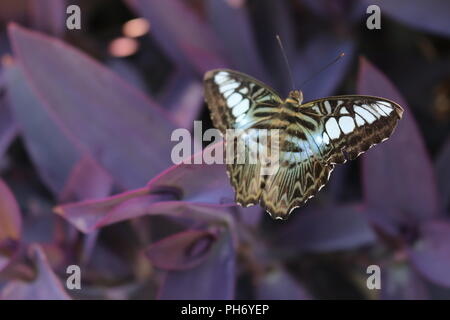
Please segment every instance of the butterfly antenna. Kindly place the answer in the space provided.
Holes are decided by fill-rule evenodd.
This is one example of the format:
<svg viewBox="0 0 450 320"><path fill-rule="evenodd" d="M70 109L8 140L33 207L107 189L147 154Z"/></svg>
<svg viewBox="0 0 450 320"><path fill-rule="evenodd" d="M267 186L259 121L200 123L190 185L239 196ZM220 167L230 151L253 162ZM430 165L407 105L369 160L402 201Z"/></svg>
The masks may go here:
<svg viewBox="0 0 450 320"><path fill-rule="evenodd" d="M345 54L346 53L342 52L333 60L319 70L315 72L312 76L305 80L300 86L301 89L307 82L308 82L314 78L325 70L331 66L344 56Z"/></svg>
<svg viewBox="0 0 450 320"><path fill-rule="evenodd" d="M287 56L283 45L281 39L279 35L277 33L276 37L282 53L283 55L284 61L286 65L289 75L293 92L295 89L295 87L293 78L291 70Z"/></svg>

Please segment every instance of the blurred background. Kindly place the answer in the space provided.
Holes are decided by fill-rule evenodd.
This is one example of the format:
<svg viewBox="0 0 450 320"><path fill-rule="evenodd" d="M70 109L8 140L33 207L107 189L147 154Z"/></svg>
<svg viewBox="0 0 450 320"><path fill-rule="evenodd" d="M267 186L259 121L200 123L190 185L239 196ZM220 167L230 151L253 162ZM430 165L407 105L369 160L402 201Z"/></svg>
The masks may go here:
<svg viewBox="0 0 450 320"><path fill-rule="evenodd" d="M0 299L450 299L450 2L443 0L279 0L78 0L4 0L0 6ZM202 75L210 69L225 67L242 71L272 86L284 97L292 87L276 37L281 36L297 87L344 51L345 57L300 88L307 100L338 94L369 94L390 98L405 107L405 115L390 140L368 151L356 160L336 168L325 188L302 208L296 209L287 221L274 221L258 206L244 209L234 206L234 196L223 165L173 165L169 155L174 144L170 135L175 128L193 129L193 120L202 120L203 130L212 127L203 98ZM367 28L368 5L378 5L381 11L381 29ZM375 289L368 288L368 266L379 266L382 275ZM68 30L67 23L76 21L76 8L66 11L71 4L80 8L81 29ZM81 290L72 276L71 265L78 266L81 273Z"/></svg>

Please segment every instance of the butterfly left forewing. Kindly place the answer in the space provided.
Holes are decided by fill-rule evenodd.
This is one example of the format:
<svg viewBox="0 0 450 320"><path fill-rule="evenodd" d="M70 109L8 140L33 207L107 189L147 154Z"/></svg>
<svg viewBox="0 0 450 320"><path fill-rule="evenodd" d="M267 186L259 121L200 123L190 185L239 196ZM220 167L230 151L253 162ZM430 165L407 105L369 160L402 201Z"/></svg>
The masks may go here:
<svg viewBox="0 0 450 320"><path fill-rule="evenodd" d="M225 135L228 129L240 130L243 134L247 134L252 127L269 120L272 114L278 112L282 100L270 87L251 77L242 73L227 69L218 69L207 72L204 78L205 96L210 112L213 125ZM249 158L250 151L249 140L240 139L244 144L244 151L245 161L239 161L237 152L234 152L230 163L226 164L231 183L236 193L236 202L243 206L258 204L262 192L261 187L264 178L261 174L261 163L250 163ZM250 140L256 141L258 137L254 137ZM237 143L238 137L233 143Z"/></svg>
<svg viewBox="0 0 450 320"><path fill-rule="evenodd" d="M249 76L242 73L227 69L216 69L206 73L204 79L205 97L211 116L214 126L224 134L227 129L247 129L259 122L270 118L270 114L274 112L278 112L280 104L282 103L281 99L271 88L259 81ZM265 115L261 116L264 111Z"/></svg>

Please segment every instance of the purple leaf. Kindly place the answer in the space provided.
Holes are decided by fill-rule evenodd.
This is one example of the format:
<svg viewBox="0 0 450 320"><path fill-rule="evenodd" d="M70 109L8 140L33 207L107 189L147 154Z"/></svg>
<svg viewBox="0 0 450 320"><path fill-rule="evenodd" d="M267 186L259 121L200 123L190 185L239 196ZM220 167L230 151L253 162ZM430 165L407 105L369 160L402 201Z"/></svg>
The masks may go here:
<svg viewBox="0 0 450 320"><path fill-rule="evenodd" d="M66 219L81 231L87 233L108 225L146 215L165 215L198 219L205 221L224 221L226 212L220 206L208 204L199 204L182 201L173 201L173 197L167 194L151 194L147 188L143 188L134 191L128 192L101 200L86 201L82 202L58 206L53 210Z"/></svg>
<svg viewBox="0 0 450 320"><path fill-rule="evenodd" d="M218 164L183 164L172 166L149 182L147 187L142 188L127 192L97 201L87 201L63 205L56 208L55 212L61 215L83 232L91 232L96 229L110 224L148 214L172 214L176 216L182 214L184 210L195 209L197 216L214 220L221 216L221 207L235 206L233 190L230 185L224 165ZM206 151L214 146L209 146L202 152L191 157L192 163ZM221 141L217 146L222 148ZM203 179L197 179L200 175Z"/></svg>
<svg viewBox="0 0 450 320"><path fill-rule="evenodd" d="M227 224L232 225L233 221L229 216L228 208L216 205L195 203L180 201L170 201L170 197L162 195L159 198L155 196L146 198L134 199L122 205L120 205L111 210L108 215L101 219L95 227L99 228L121 221L140 216L145 215L162 215L187 219L191 219L195 221L214 224ZM130 216L134 214L136 216Z"/></svg>
<svg viewBox="0 0 450 320"><path fill-rule="evenodd" d="M420 300L431 299L425 283L422 278L418 275L416 271L407 264L399 262L381 268L381 293L380 298L384 300Z"/></svg>
<svg viewBox="0 0 450 320"><path fill-rule="evenodd" d="M69 4L64 0L42 0L38 2L34 1L28 1L29 10L28 11L30 16L31 24L35 30L38 30L55 36L59 36L63 35L66 29L66 18L68 17L66 13L66 9Z"/></svg>
<svg viewBox="0 0 450 320"><path fill-rule="evenodd" d="M164 112L153 102L119 78L112 72L77 50L66 45L58 40L33 32L12 24L9 29L9 34L13 44L14 51L25 73L27 79L37 94L49 116L73 142L78 144L112 174L118 183L125 188L134 188L144 185L148 179L170 165L170 145L167 141L175 127Z"/></svg>
<svg viewBox="0 0 450 320"><path fill-rule="evenodd" d="M400 104L405 110L396 130L388 141L367 152L363 157L363 182L365 195L368 205L382 209L398 209L400 213L404 214L404 218L409 222L431 218L440 212L434 174L425 146L414 119L404 100L390 81L380 71L364 58L361 58L358 82L358 93L378 96L390 99Z"/></svg>
<svg viewBox="0 0 450 320"><path fill-rule="evenodd" d="M170 236L150 245L146 250L146 255L150 260L154 266L161 269L173 271L193 268L204 262L210 252L211 249L217 239L216 233L205 230L188 230Z"/></svg>
<svg viewBox="0 0 450 320"><path fill-rule="evenodd" d="M83 279L97 287L99 282L119 283L128 278L128 280L133 273L132 268L140 268L140 261L137 261L137 256L140 252L139 248L133 247L129 247L127 244L127 240L123 239L120 241L107 243L100 241L95 241L96 233L86 235L85 239L92 242L93 246L87 251L85 251L86 254L80 262L82 273ZM119 248L123 246L127 247L127 254L123 255ZM118 232L119 233L114 233L115 237L127 236L126 233ZM134 236L129 234L128 237L132 238ZM85 287L84 285L81 291L84 291ZM129 231L129 229L122 229ZM77 293L83 293L78 291Z"/></svg>
<svg viewBox="0 0 450 320"><path fill-rule="evenodd" d="M203 87L202 83L197 80L190 74L181 71L177 71L172 76L168 84L164 89L163 95L160 98L161 104L167 106L171 113L176 124L183 128L191 129L193 125L193 121L197 119L204 103Z"/></svg>
<svg viewBox="0 0 450 320"><path fill-rule="evenodd" d="M421 274L432 282L442 286L450 287L450 223L442 221L438 221L434 220L426 223L420 226L420 238L409 251L411 262Z"/></svg>
<svg viewBox="0 0 450 320"><path fill-rule="evenodd" d="M315 76L301 88L303 90L305 101L322 98L331 95L336 89L345 75L353 59L354 53L354 45L352 41L347 39L338 39L336 36L325 35L318 37L313 37L307 44L303 52L294 60L293 71L294 82L299 86L310 77ZM327 63L338 57L340 53L345 53L345 56L332 66L331 66L324 72L317 74Z"/></svg>
<svg viewBox="0 0 450 320"><path fill-rule="evenodd" d="M259 205L255 205L250 207L245 207L237 206L235 207L238 217L238 221L250 226L257 227L266 212Z"/></svg>
<svg viewBox="0 0 450 320"><path fill-rule="evenodd" d="M147 88L147 85L137 67L130 62L121 58L111 58L106 61L106 65L112 70L116 73L125 81L131 85L144 92ZM163 105L165 104L160 104Z"/></svg>
<svg viewBox="0 0 450 320"><path fill-rule="evenodd" d="M448 12L450 12L450 2L439 0L430 0L426 1L416 0L397 0L393 1L389 0L364 0L369 5L378 5L380 8L383 15L385 13L395 19L411 27L430 32L445 36L450 36L450 21L448 18Z"/></svg>
<svg viewBox="0 0 450 320"><path fill-rule="evenodd" d="M377 231L383 231L384 235L396 238L404 238L405 234L403 233L406 227L415 228L411 225L405 224L405 215L398 209L393 208L391 209L379 209L370 207L366 209L366 211L369 220L374 227L378 227L380 229Z"/></svg>
<svg viewBox="0 0 450 320"><path fill-rule="evenodd" d="M87 233L106 226L145 215L164 215L183 218L198 219L204 221L223 222L226 213L225 210L212 205L196 204L180 201L168 201L171 197L160 195L143 196L109 206L101 201L89 203L82 203L57 207L54 211L61 215L74 225L81 231Z"/></svg>
<svg viewBox="0 0 450 320"><path fill-rule="evenodd" d="M61 194L61 202L71 202L90 199L97 199L105 197L109 195L113 186L113 178L88 155L86 155L75 165L68 179L65 187Z"/></svg>
<svg viewBox="0 0 450 320"><path fill-rule="evenodd" d="M439 154L436 160L435 165L435 170L440 193L443 204L443 208L450 210L450 170L449 166L450 160L450 135L445 144Z"/></svg>
<svg viewBox="0 0 450 320"><path fill-rule="evenodd" d="M283 245L301 252L324 252L340 250L347 250L370 244L375 242L375 236L369 224L367 217L367 209L360 205L347 205L345 206L321 208L308 210L301 212L284 228L279 237L278 242L284 243Z"/></svg>
<svg viewBox="0 0 450 320"><path fill-rule="evenodd" d="M233 299L235 286L235 254L233 241L229 232L224 231L219 240L215 242L207 259L200 265L192 269L180 271L168 271L159 293L158 299L182 300L213 299L221 300L226 299Z"/></svg>
<svg viewBox="0 0 450 320"><path fill-rule="evenodd" d="M198 216L204 219L221 220L223 215L221 207L235 206L233 190L229 184L224 165L214 164L182 164L171 167L150 181L147 187L134 190L100 200L75 203L59 206L54 211L61 215L83 232L91 232L96 229L110 224L148 214L170 214L175 216L182 215L184 211L195 211L191 215ZM190 159L199 159L200 154L195 155ZM200 175L203 179L197 179Z"/></svg>
<svg viewBox="0 0 450 320"><path fill-rule="evenodd" d="M206 164L200 156L204 157L215 148L223 148L222 142L209 146L202 152L196 154L190 158L191 165L184 163L171 167L149 182L148 186L152 192L165 191L169 191L173 194L180 200L192 202L205 203L221 205L234 205L234 192L229 182L226 172L226 167L222 164ZM200 164L193 164L196 162L203 162Z"/></svg>
<svg viewBox="0 0 450 320"><path fill-rule="evenodd" d="M167 0L162 2L155 0L127 0L126 2L139 13L150 21L152 33L166 52L179 66L183 67L187 64L192 65L198 73L202 74L211 69L224 66L224 61L222 57L222 49L217 39L210 29L191 9L185 2L177 0Z"/></svg>
<svg viewBox="0 0 450 320"><path fill-rule="evenodd" d="M211 0L206 2L210 23L223 42L223 44L232 60L234 65L226 67L233 67L254 77L263 81L266 81L270 79L267 74L256 44L252 28L245 7L232 7L228 1L222 0Z"/></svg>
<svg viewBox="0 0 450 320"><path fill-rule="evenodd" d="M0 179L0 271L5 268L9 261L9 256L13 255L15 250L10 251L10 244L15 248L14 242L21 240L22 228L22 219L19 207L14 196L6 184ZM4 251L8 251L8 256L5 257L2 253Z"/></svg>
<svg viewBox="0 0 450 320"><path fill-rule="evenodd" d="M256 299L261 300L306 300L311 299L311 297L307 290L302 286L283 269L277 268L269 271L261 278L256 286Z"/></svg>
<svg viewBox="0 0 450 320"><path fill-rule="evenodd" d="M99 222L107 220L111 223L129 219L145 214L147 208L150 204L167 198L162 195L150 195L148 188L143 188L127 192L100 200L89 200L81 202L59 206L54 209L56 213L61 215L81 231L86 233L95 231L98 227Z"/></svg>
<svg viewBox="0 0 450 320"><path fill-rule="evenodd" d="M43 105L27 83L23 74L17 66L9 66L5 71L5 77L7 82L8 96L10 103L10 107L20 128L25 144L27 150L37 168L42 180L55 195L59 195L73 167L79 159L81 151L78 145L74 143L66 134L59 124L53 121L51 117L45 110Z"/></svg>
<svg viewBox="0 0 450 320"><path fill-rule="evenodd" d="M30 247L30 253L35 265L37 275L35 279L30 282L25 282L17 280L10 281L3 289L0 293L0 299L15 300L67 300L71 298L69 296L65 291L60 281L54 273L50 265L44 252L40 246L36 245Z"/></svg>

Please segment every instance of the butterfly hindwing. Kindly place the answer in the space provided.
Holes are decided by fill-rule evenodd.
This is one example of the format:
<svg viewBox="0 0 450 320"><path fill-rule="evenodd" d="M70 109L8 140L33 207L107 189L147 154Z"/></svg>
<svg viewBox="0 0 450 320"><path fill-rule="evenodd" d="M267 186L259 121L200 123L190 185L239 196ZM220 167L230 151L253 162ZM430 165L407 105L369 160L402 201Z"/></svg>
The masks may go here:
<svg viewBox="0 0 450 320"><path fill-rule="evenodd" d="M296 208L304 204L307 200L311 198L326 184L335 165L329 165L321 162L316 159L312 158L306 161L298 162L291 158L286 158L287 154L281 154L280 157L281 162L279 167L275 174L266 177L264 188L262 192L261 201L262 204L273 218L279 218L284 219Z"/></svg>
<svg viewBox="0 0 450 320"><path fill-rule="evenodd" d="M261 186L264 180L264 176L260 175L261 165L259 164L240 164L234 163L227 165L228 173L230 177L231 184L232 184L236 194L236 202L240 205L244 207L252 205L258 204L262 191Z"/></svg>

